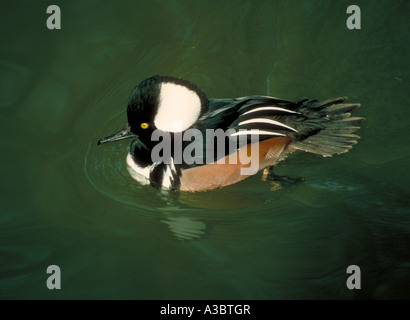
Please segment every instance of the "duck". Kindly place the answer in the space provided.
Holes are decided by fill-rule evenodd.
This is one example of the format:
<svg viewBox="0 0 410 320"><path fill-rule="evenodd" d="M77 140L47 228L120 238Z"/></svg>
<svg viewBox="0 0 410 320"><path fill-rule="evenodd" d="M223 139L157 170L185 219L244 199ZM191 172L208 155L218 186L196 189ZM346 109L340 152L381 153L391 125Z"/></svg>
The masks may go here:
<svg viewBox="0 0 410 320"><path fill-rule="evenodd" d="M142 184L165 190L192 192L208 191L232 185L262 171L262 181L279 181L285 178L274 174L274 167L291 153L298 152L311 153L326 157L348 152L358 141L360 137L355 134L364 118L354 117L350 114L361 106L357 103L346 103L347 97L334 98L321 101L307 98L294 102L270 96L257 95L234 98L211 99L195 84L187 80L176 77L155 75L140 82L131 92L126 110L127 116L127 125L116 133L99 140L97 145L132 139L126 159L128 172L132 178Z"/></svg>

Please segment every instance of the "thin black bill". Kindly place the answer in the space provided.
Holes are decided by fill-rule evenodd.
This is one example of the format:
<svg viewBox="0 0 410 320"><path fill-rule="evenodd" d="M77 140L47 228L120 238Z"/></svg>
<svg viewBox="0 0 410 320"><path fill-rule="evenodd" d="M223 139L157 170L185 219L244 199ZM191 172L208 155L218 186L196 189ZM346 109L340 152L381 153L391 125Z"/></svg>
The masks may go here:
<svg viewBox="0 0 410 320"><path fill-rule="evenodd" d="M104 144L106 143L113 142L130 138L136 138L137 136L133 133L130 131L130 127L125 127L120 131L110 136L103 138L98 141L98 145Z"/></svg>

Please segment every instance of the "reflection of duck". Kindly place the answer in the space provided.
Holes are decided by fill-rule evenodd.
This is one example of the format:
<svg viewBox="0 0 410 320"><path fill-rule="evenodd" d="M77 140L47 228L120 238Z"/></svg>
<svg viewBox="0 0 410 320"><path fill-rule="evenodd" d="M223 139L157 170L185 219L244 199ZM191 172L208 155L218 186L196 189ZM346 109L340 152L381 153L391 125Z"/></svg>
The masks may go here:
<svg viewBox="0 0 410 320"><path fill-rule="evenodd" d="M185 240L198 238L202 237L205 233L206 229L206 224L203 222L191 219L191 218L180 216L170 216L165 220L160 221L167 224L170 230L177 238L181 239L185 239Z"/></svg>
<svg viewBox="0 0 410 320"><path fill-rule="evenodd" d="M128 126L119 132L109 137L101 139L98 144L116 141L134 137L127 160L130 173L134 179L160 188L185 191L202 191L230 185L246 178L241 169L248 167L250 162L257 161L257 171L264 169L264 177L268 179L277 179L271 168L289 153L300 150L326 156L347 152L360 136L354 134L363 118L350 117L350 112L358 108L360 104L344 104L345 98L338 98L320 102L306 99L295 103L276 98L264 96L252 96L233 99L207 99L204 93L195 85L187 81L171 77L155 76L143 81L131 92L127 109ZM207 129L219 129L225 132L232 129L226 136L223 154L212 150L215 162L205 164L206 146L209 141L205 140ZM161 163L152 160L152 150L160 143L151 137L154 132L168 133L172 150L169 159ZM180 165L176 159L176 145L180 144L182 148L195 143L200 143L205 147L205 151L194 155L201 160L190 164L184 158ZM247 144L233 149L225 147L233 140L239 137L247 136ZM182 134L189 129L197 129L202 135L198 142L193 136L185 142ZM242 155L248 155L255 138L258 145L258 153L252 153L249 162L241 162ZM228 163L229 159L240 159L236 164ZM215 163L219 159L226 159L225 164ZM257 135L250 130L258 129ZM198 149L192 148L196 154Z"/></svg>

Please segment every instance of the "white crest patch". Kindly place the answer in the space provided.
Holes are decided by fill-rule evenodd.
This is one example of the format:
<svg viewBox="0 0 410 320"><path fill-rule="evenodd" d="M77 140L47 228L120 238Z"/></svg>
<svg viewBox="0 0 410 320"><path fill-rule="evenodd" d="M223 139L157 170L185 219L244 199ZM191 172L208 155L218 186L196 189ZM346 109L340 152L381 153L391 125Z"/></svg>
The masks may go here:
<svg viewBox="0 0 410 320"><path fill-rule="evenodd" d="M197 93L184 86L179 85L172 83L161 83L158 111L154 121L154 123L158 129L170 132L177 132L186 130L194 124L199 117L201 110L201 101Z"/></svg>

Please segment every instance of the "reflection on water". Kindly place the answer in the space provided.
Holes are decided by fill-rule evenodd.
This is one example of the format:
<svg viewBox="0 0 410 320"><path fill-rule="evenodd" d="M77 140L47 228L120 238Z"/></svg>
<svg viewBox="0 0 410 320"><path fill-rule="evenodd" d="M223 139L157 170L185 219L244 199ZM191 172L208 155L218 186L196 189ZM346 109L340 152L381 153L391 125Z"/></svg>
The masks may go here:
<svg viewBox="0 0 410 320"><path fill-rule="evenodd" d="M184 239L190 239L199 238L204 235L206 230L206 226L204 222L194 220L194 219L186 217L174 217L170 216L167 220L160 220L169 226L170 231L174 233L177 238Z"/></svg>
<svg viewBox="0 0 410 320"><path fill-rule="evenodd" d="M410 290L409 273L410 214L408 165L410 158L408 127L408 41L408 0L356 1L363 13L362 30L354 31L346 29L346 3L342 1L254 1L250 2L210 1L144 1L124 0L120 2L73 1L61 3L62 29L54 32L45 28L46 1L2 1L0 13L0 136L2 179L0 198L0 298L147 299L355 299L408 298ZM125 161L130 141L97 147L97 140L125 126L128 95L138 82L155 74L173 75L195 82L212 98L265 94L296 100L307 96L320 99L346 95L363 105L356 114L366 118L359 133L362 138L350 153L327 159L301 153L293 154L276 168L276 174L305 179L302 183L278 188L262 181L259 174L230 187L203 193L166 192L139 184L129 176ZM53 264L60 265L63 277L62 288L58 295L45 287L46 267ZM353 263L362 269L362 291L351 291L346 288L346 267Z"/></svg>
<svg viewBox="0 0 410 320"><path fill-rule="evenodd" d="M130 177L126 167L125 156L128 152L129 146L125 147L119 143L113 145L108 155L103 153L99 153L103 148L94 149L94 155L90 157L90 145L86 154L84 170L91 184L101 193L113 199L129 206L135 207L135 212L145 214L155 214L159 211L163 217L160 221L168 225L171 232L181 239L188 239L197 238L204 234L206 229L205 223L196 220L189 217L192 213L188 212L185 217L180 215L185 211L178 207L179 203L178 199L180 195L166 190L156 190L149 186L143 186L137 183ZM157 206L152 208L153 197Z"/></svg>

